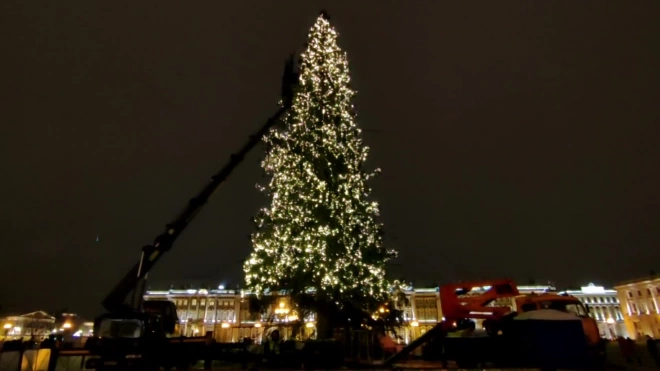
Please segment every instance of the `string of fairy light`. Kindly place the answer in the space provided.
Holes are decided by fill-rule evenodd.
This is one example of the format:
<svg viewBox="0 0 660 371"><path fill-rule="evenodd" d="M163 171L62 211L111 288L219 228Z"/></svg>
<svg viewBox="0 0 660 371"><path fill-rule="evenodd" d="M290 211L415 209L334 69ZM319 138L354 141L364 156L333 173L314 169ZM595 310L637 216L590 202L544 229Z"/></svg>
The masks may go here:
<svg viewBox="0 0 660 371"><path fill-rule="evenodd" d="M258 187L271 198L270 207L260 210L255 219L257 230L252 236L253 250L244 264L245 279L249 290L256 293L262 293L274 287L281 289L292 279L305 277L307 289L311 288L318 292L362 293L375 298L386 298L393 286L385 277L385 264L396 256L396 252L383 246L382 225L377 221L379 205L368 199L371 190L366 183L380 171L366 172L363 167L370 149L363 144L351 101L356 93L349 86L350 81L347 57L337 44L338 35L324 15L320 15L309 33L307 48L301 55L299 84L290 109L283 119L283 125L270 131L264 138L268 149L262 165L270 180L268 184Z"/></svg>

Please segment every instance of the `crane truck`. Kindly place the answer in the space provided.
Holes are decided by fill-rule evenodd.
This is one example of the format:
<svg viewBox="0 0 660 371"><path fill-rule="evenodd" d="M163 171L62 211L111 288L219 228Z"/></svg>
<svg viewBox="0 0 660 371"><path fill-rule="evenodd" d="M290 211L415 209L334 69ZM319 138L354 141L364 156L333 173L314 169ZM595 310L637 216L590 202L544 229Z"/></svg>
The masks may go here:
<svg viewBox="0 0 660 371"><path fill-rule="evenodd" d="M293 55L286 62L282 80L281 103L277 112L253 135L249 139L239 151L232 155L229 161L187 205L179 215L170 223L166 225L164 232L157 236L153 243L142 248L140 259L126 274L108 294L102 303L107 312L94 320L94 337L88 340L85 346L90 355L94 356L86 367L99 370L116 369L126 370L133 369L185 368L199 359L221 358L220 354L229 348L235 348L237 344L217 344L209 337L172 337L178 322L175 304L170 301L150 301L142 299L147 275L161 258L172 248L175 241L198 214L210 198L269 130L276 124L291 107L294 89L298 82Z"/></svg>

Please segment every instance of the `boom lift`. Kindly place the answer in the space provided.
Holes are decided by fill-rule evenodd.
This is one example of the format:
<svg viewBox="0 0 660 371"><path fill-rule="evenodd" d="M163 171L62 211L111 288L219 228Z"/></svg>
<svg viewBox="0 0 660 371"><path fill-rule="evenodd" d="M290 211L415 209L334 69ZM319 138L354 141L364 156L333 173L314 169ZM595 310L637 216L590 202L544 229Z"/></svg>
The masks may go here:
<svg viewBox="0 0 660 371"><path fill-rule="evenodd" d="M102 303L107 312L96 319L94 327L94 338L88 340L86 347L94 355L100 356L95 362L94 367L98 369L139 367L145 369L156 369L160 367L185 366L198 359L203 346L212 340L204 338L171 338L178 321L175 304L169 301L142 301L145 281L148 274L155 265L172 247L175 241L198 214L210 198L269 130L276 124L291 107L294 89L298 82L298 77L294 67L293 54L286 63L282 80L282 103L278 111L268 119L261 129L254 133L239 151L231 155L230 160L188 204L183 210L171 223L167 224L164 232L156 237L152 245L143 246L140 259L109 293Z"/></svg>
<svg viewBox="0 0 660 371"><path fill-rule="evenodd" d="M444 285L440 289L440 299L443 318L441 322L384 362L391 366L404 359L419 347L423 346L422 358L430 360L442 360L445 364L452 359L460 367L469 368L492 363L502 367L527 366L531 363L543 361L541 355L535 359L528 357L530 347L520 350L539 338L558 338L577 354L582 343L586 352L569 360L588 364L602 361L604 354L595 320L589 316L587 308L575 297L553 293L530 294L522 295L513 281L507 279L478 281ZM515 320L524 318L546 320L548 315L566 319L560 325L559 321L553 323L556 331L545 329L532 328L531 322ZM475 320L483 320L483 330L477 330ZM566 332L559 327L568 325ZM528 362L524 366L516 362Z"/></svg>

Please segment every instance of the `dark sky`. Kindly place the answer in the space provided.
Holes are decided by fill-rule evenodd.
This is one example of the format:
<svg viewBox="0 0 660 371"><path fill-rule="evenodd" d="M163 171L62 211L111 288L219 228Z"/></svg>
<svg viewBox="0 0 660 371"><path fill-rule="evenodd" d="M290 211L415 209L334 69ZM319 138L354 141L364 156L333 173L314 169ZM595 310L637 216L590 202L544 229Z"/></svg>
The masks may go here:
<svg viewBox="0 0 660 371"><path fill-rule="evenodd" d="M340 46L348 52L361 127L372 149L371 163L384 171L373 185L391 243L401 251L395 273L418 283L506 276L525 281L550 279L560 284L610 283L646 274L660 262L660 133L658 105L660 94L658 1L517 1L513 2L367 1L222 1L200 2L46 2L0 1L0 167L2 171L0 219L1 304L6 311L67 308L87 314L95 313L103 296L139 257L139 253L199 188L276 108L283 60L294 49L299 52L319 11L326 7L340 35ZM150 276L153 287L194 280L235 283L243 281L240 262L250 251L251 217L265 201L253 186L261 177L262 148L253 152Z"/></svg>

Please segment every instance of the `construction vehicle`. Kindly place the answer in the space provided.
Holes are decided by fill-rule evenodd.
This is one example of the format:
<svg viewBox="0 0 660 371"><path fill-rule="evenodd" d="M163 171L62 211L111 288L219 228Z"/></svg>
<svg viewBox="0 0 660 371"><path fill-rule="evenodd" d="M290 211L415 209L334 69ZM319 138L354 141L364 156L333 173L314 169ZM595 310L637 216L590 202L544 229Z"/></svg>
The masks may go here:
<svg viewBox="0 0 660 371"><path fill-rule="evenodd" d="M232 155L229 161L189 203L171 223L167 224L164 232L155 238L153 244L143 247L140 259L118 283L101 303L108 312L96 318L94 326L94 337L89 339L85 346L89 353L98 357L90 359L87 368L102 369L154 369L175 367L186 368L196 361L201 359L224 358L219 354L240 346L235 344L215 344L209 333L204 337L173 337L178 321L175 304L170 301L144 301L143 297L147 275L164 254L170 250L176 240L217 190L262 138L283 116L290 108L293 97L293 91L298 82L298 78L294 68L294 60L292 55L286 63L282 83L282 99L279 110L255 133L239 151Z"/></svg>
<svg viewBox="0 0 660 371"><path fill-rule="evenodd" d="M422 347L422 359L442 362L445 367L452 360L460 368L492 365L498 367L579 367L603 363L604 351L595 320L589 316L588 309L575 297L553 293L546 293L521 295L513 280L501 279L449 284L440 287L440 299L443 318L441 322L388 359L384 364L393 366L405 359L417 348ZM482 328L477 329L477 322L481 322Z"/></svg>

